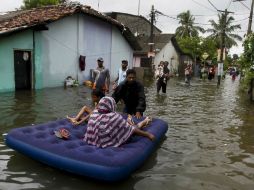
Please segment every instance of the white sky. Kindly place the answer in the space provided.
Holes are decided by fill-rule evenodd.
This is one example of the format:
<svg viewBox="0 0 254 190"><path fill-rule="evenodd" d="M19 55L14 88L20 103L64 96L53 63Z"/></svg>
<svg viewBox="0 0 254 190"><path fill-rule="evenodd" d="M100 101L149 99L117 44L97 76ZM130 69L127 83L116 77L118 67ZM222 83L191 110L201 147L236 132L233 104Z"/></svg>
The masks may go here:
<svg viewBox="0 0 254 190"><path fill-rule="evenodd" d="M213 19L217 21L217 12L215 8L210 4L208 0L79 0L78 2L83 3L81 4L89 5L93 8L102 12L122 12L132 14L139 14L149 19L149 14L151 10L151 6L154 5L155 9L170 17L168 17L159 15L157 18L156 26L164 32L162 33L174 33L176 28L179 26L178 21L174 19L180 13L184 11L190 10L191 14L194 15L196 23L200 23L200 27L209 28L208 20ZM226 9L234 13L229 15L234 16L235 20L234 24L241 24L241 29L237 33L242 36L246 33L248 25L248 20L250 9L251 4L251 0L246 0L241 3L239 2L232 2L236 0L209 0L218 10L224 10ZM8 11L12 11L18 8L22 5L23 0L0 0L0 13ZM238 47L233 47L230 51L231 54L237 53L237 54L241 53L243 49L240 41ZM140 1L140 9L138 9L139 5Z"/></svg>

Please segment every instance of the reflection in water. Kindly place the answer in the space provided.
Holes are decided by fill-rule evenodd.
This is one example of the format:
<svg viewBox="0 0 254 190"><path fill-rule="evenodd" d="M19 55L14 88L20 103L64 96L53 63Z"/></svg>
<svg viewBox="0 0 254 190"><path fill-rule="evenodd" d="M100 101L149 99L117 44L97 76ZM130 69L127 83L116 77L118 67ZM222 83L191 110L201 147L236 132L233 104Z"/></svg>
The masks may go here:
<svg viewBox="0 0 254 190"><path fill-rule="evenodd" d="M22 92L14 92L14 103L13 107L10 108L10 113L11 111L14 115L11 116L15 119L13 119L13 125L17 126L24 125L27 123L34 123L36 116L37 118L35 104L36 93L33 91L24 91ZM26 118L25 120L23 119Z"/></svg>
<svg viewBox="0 0 254 190"><path fill-rule="evenodd" d="M239 81L232 81L228 76L217 89L216 81L206 81L192 80L191 86L186 87L183 82L176 79L171 79L168 84L167 95L156 94L155 82L145 81L147 101L147 109L145 114L163 119L169 123L170 128L161 144L142 167L125 180L114 184L99 183L86 178L66 173L46 166L11 150L5 146L1 138L0 143L0 185L1 189L81 189L85 188L90 189L171 189L177 190L188 189L198 190L209 189L237 189L252 190L254 185L254 131L253 127L254 119L254 105L249 103L238 91ZM65 115L75 113L84 105L90 105L90 89L81 87L77 88L58 88L39 90L34 92L0 93L0 114L4 119L0 120L0 133L7 133L10 129L21 126L41 123L65 117ZM122 104L117 109L121 110Z"/></svg>

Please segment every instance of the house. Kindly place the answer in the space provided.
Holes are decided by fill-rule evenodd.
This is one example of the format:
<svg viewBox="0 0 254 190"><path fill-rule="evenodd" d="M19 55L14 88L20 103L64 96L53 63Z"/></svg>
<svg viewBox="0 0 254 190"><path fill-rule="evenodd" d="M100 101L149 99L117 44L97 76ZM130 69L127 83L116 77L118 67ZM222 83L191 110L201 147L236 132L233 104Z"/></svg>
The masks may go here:
<svg viewBox="0 0 254 190"><path fill-rule="evenodd" d="M192 57L189 55L184 53L180 48L173 34L165 34L159 29L155 26L153 26L153 49L154 57L152 61L149 56L150 48L149 43L150 45L151 22L142 16L128 14L124 13L116 12L107 13L106 14L119 21L126 25L135 36L142 49L134 52L133 63L133 67L151 67L151 60L154 65L152 66L156 67L160 61L168 61L170 70L176 74L184 75L184 68L187 63L192 63Z"/></svg>
<svg viewBox="0 0 254 190"><path fill-rule="evenodd" d="M190 55L186 54L182 51L177 43L176 39L174 35L175 34L156 34L158 35L154 35L154 51L155 55L153 59L153 67L157 67L161 60L162 61L167 61L169 64L168 68L169 66L170 71L174 73L175 74L184 75L184 70L185 66L189 63L192 63L192 59ZM137 39L142 48L142 50L134 52L134 67L150 67L149 60L147 53L149 52L149 48L148 44L150 40L148 36L143 36L141 37L137 37Z"/></svg>
<svg viewBox="0 0 254 190"><path fill-rule="evenodd" d="M116 12L111 12L109 13L105 13L109 16L116 20L117 20L127 26L130 30L136 37L141 36L150 36L151 30L151 22L144 17L140 15L134 15L126 13ZM153 26L153 33L156 34L160 34L162 31L160 29L155 26Z"/></svg>
<svg viewBox="0 0 254 190"><path fill-rule="evenodd" d="M141 49L135 38L128 28L118 21L87 6L71 3L73 4L63 4L32 9L30 10L10 12L8 15L1 15L0 20L0 92L11 91L22 89L39 89L49 87L63 86L64 81L67 76L71 76L79 80L80 83L90 78L90 70L97 67L97 57L103 57L104 61L104 66L109 69L112 78L117 78L117 71L121 64L121 59L126 59L132 63L134 50ZM85 70L79 68L79 59L81 55L85 60Z"/></svg>

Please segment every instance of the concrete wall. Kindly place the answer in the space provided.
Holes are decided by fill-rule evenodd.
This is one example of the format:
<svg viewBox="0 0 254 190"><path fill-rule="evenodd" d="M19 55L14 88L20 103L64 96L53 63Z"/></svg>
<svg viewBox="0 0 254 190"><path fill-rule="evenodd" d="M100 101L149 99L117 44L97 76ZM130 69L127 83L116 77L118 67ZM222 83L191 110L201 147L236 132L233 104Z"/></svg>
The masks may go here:
<svg viewBox="0 0 254 190"><path fill-rule="evenodd" d="M113 27L112 34L112 40L111 59L111 73L112 79L111 81L116 79L118 72L118 71L121 66L121 62L123 59L128 60L128 67L131 68L132 68L133 55L133 50L125 39L120 30L115 27Z"/></svg>
<svg viewBox="0 0 254 190"><path fill-rule="evenodd" d="M90 70L97 67L97 57L103 57L104 61L104 66L110 70L112 81L117 77L117 71L121 64L121 59L127 59L132 65L133 51L129 44L118 29L110 24L96 18L82 14L77 14L62 19L52 23L48 24L48 30L34 32L34 45L33 42L33 31L22 31L9 37L0 37L0 91L11 91L15 90L14 68L14 57L13 50L33 50L33 45L35 46L34 55L34 74L34 87L37 89L48 87L64 86L64 81L67 76L71 76L79 80L80 83L90 78ZM80 72L78 60L80 55L86 56L86 66L85 71Z"/></svg>
<svg viewBox="0 0 254 190"><path fill-rule="evenodd" d="M80 83L90 78L90 70L97 68L97 61L98 57L102 57L104 60L104 66L111 71L112 78L116 78L116 68L118 65L112 67L112 63L120 62L123 57L129 60L132 51L124 37L120 35L120 31L113 30L111 25L93 17L92 17L81 14L71 16L50 24L49 26L49 30L42 32L43 50L42 62L43 64L43 87L50 87L59 86L63 85L64 80L67 76L71 76L79 80ZM78 61L80 55L86 56L86 64L85 71L80 71Z"/></svg>
<svg viewBox="0 0 254 190"><path fill-rule="evenodd" d="M43 43L42 48L42 61L43 83L43 87L50 87L63 86L65 78L70 75L76 78L78 66L77 61L77 23L76 16L71 16L52 23L48 25L49 30L41 32L42 34L42 39Z"/></svg>
<svg viewBox="0 0 254 190"><path fill-rule="evenodd" d="M1 37L0 40L0 92L10 91L14 91L15 90L15 86L14 55L14 50L28 50L32 51L33 47L33 36L32 31L28 30L30 31L25 31L21 33L17 33L6 37Z"/></svg>
<svg viewBox="0 0 254 190"><path fill-rule="evenodd" d="M92 17L86 16L81 16L80 21L80 32L79 44L80 42L79 49L80 47L79 53L85 56L86 56L86 69L84 73L83 74L82 80L84 80L89 79L90 75L90 71L91 69L95 69L97 66L97 61L98 57L102 57L104 60L104 66L109 69L110 69L111 57L112 35L112 26L108 23L106 23L98 19Z"/></svg>

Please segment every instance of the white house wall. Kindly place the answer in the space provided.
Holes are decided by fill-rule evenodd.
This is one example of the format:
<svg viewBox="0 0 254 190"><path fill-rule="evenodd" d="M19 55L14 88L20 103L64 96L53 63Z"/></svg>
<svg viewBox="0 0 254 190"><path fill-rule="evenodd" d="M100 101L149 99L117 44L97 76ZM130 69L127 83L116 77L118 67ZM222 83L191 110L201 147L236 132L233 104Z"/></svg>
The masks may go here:
<svg viewBox="0 0 254 190"><path fill-rule="evenodd" d="M133 50L125 39L121 32L115 27L113 27L112 32L112 40L111 59L111 72L112 80L115 80L117 76L118 70L121 66L121 62L123 59L128 60L129 66L130 69L132 67L133 55Z"/></svg>
<svg viewBox="0 0 254 190"><path fill-rule="evenodd" d="M93 17L88 16L84 15L80 15L79 22L80 22L79 33L79 54L86 56L86 68L84 72L83 73L79 73L82 80L86 80L90 78L90 71L91 69L95 69L97 66L97 59L101 56L104 60L104 66L109 69L111 69L110 62L111 64L111 57L112 35L112 29L111 24L102 21Z"/></svg>
<svg viewBox="0 0 254 190"><path fill-rule="evenodd" d="M156 69L160 61L168 61L169 63L169 68L171 71L176 70L178 70L179 60L177 53L173 45L170 40L169 44L168 42L158 53L157 52L154 61L155 67L156 65Z"/></svg>
<svg viewBox="0 0 254 190"><path fill-rule="evenodd" d="M43 74L43 87L50 87L61 86L68 75L78 79L81 83L85 80L90 79L90 70L97 68L97 61L98 57L102 57L104 60L104 66L110 70L112 78L116 78L117 69L119 68L122 59L127 59L131 63L133 51L128 43L117 28L112 29L112 25L95 18L83 14L70 16L52 23L48 25L49 30L41 32L42 50L41 49L42 54L41 58ZM86 56L86 64L85 71L81 72L79 68L78 60L80 55Z"/></svg>
<svg viewBox="0 0 254 190"><path fill-rule="evenodd" d="M77 58L78 53L77 50L77 21L76 16L71 16L52 23L48 25L49 30L42 32L42 56L41 62L43 70L43 87L54 87L63 85L64 81L67 76L71 76L76 78L77 74L78 67Z"/></svg>

